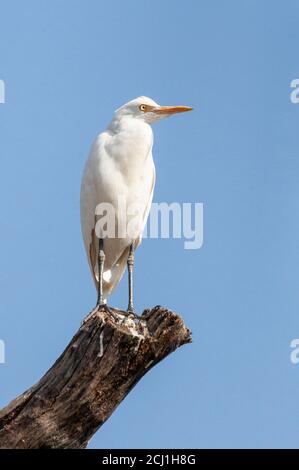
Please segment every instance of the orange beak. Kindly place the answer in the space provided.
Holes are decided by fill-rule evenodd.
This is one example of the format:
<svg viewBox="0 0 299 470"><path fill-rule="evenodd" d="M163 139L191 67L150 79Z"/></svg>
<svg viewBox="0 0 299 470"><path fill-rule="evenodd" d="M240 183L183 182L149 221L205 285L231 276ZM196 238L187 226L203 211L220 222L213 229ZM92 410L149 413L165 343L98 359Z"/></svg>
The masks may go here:
<svg viewBox="0 0 299 470"><path fill-rule="evenodd" d="M165 114L170 115L183 112L192 111L193 109L192 107L184 106L160 106L152 109L152 113L153 112L157 114Z"/></svg>

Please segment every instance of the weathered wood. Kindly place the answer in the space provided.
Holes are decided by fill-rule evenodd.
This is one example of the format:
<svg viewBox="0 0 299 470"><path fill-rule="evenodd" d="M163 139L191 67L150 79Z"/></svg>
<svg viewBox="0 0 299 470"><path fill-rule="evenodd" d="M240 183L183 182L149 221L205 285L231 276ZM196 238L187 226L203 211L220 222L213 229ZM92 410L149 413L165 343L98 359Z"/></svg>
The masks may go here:
<svg viewBox="0 0 299 470"><path fill-rule="evenodd" d="M191 334L184 324L180 316L164 308L158 306L150 310L145 310L139 322L127 317L121 310L111 309L116 319L104 310L94 310L86 319L63 353L39 382L14 400L0 412L0 448L85 448L89 440L96 431L108 418L133 387L147 371L181 345L191 342Z"/></svg>

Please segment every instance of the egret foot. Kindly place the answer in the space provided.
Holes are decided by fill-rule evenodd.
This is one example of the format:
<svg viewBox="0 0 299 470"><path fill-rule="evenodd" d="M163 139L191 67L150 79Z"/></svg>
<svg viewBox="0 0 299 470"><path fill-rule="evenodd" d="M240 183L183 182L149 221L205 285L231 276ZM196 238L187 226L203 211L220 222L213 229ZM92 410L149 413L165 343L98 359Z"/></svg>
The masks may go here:
<svg viewBox="0 0 299 470"><path fill-rule="evenodd" d="M91 310L89 314L82 320L81 325L82 326L88 321L97 310L97 305L95 308Z"/></svg>
<svg viewBox="0 0 299 470"><path fill-rule="evenodd" d="M92 316L95 312L97 312L101 310L103 310L107 313L117 322L121 321L120 320L118 316L114 313L108 305L103 303L104 304L97 304L92 310L83 320L81 323L81 326L85 324Z"/></svg>
<svg viewBox="0 0 299 470"><path fill-rule="evenodd" d="M97 311L103 310L107 313L117 322L119 322L120 319L119 318L106 303L100 303L102 304L97 304L96 307Z"/></svg>
<svg viewBox="0 0 299 470"><path fill-rule="evenodd" d="M140 320L141 318L141 316L140 316L136 313L134 308L128 308L127 311L127 315L128 317L136 320Z"/></svg>
<svg viewBox="0 0 299 470"><path fill-rule="evenodd" d="M136 315L135 310L133 306L134 305L129 305L127 309L127 314L133 316L135 316Z"/></svg>

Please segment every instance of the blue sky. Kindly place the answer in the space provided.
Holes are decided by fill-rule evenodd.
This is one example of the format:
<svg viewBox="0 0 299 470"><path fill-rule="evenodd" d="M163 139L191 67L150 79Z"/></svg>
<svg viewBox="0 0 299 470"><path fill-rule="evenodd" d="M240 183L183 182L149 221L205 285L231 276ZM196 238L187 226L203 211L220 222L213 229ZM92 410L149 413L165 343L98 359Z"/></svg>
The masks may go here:
<svg viewBox="0 0 299 470"><path fill-rule="evenodd" d="M0 336L6 343L6 364L0 364L0 407L37 381L59 355L95 302L95 293L85 257L79 222L79 196L81 173L93 138L105 127L117 107L136 96L147 95L162 104L191 104L195 111L156 124L154 153L157 175L154 201L204 202L204 246L199 250L184 250L182 240L145 240L136 256L136 302L138 310L160 304L180 312L193 333L194 342L167 358L143 379L91 441L90 448L298 447L298 418L299 366L290 362L290 341L299 337L299 176L298 131L299 106L290 102L290 82L299 76L298 49L298 1L245 0L141 1L51 0L0 0L0 77L6 84L6 103L0 106L0 209L1 213ZM127 305L125 277L110 301L119 308Z"/></svg>

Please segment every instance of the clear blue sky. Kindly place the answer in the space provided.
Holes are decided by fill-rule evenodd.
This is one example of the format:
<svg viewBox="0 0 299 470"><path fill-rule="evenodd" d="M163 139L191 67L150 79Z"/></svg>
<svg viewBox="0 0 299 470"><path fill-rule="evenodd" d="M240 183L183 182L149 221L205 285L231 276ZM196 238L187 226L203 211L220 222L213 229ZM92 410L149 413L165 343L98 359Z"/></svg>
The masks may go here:
<svg viewBox="0 0 299 470"><path fill-rule="evenodd" d="M144 94L163 104L192 104L196 111L155 124L154 155L158 174L154 201L204 202L204 246L198 251L184 251L182 240L145 240L136 257L136 298L138 310L160 303L181 313L193 333L194 343L181 349L152 370L130 394L90 443L90 447L116 448L145 447L298 447L299 365L290 364L290 340L299 337L299 105L290 103L290 81L299 77L298 44L298 1L225 0L162 1L0 0L0 78L6 82L6 104L0 106L0 209L1 213L0 338L6 342L6 364L0 366L0 406L4 404L38 380L60 354L96 300L81 239L79 216L79 195L81 172L93 138L110 120L113 110L132 98ZM125 277L110 303L120 307L127 306Z"/></svg>

